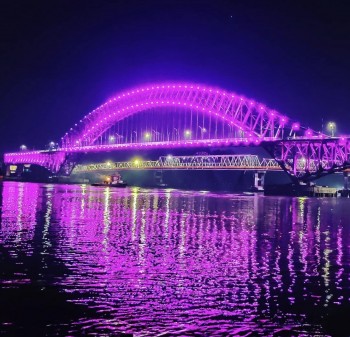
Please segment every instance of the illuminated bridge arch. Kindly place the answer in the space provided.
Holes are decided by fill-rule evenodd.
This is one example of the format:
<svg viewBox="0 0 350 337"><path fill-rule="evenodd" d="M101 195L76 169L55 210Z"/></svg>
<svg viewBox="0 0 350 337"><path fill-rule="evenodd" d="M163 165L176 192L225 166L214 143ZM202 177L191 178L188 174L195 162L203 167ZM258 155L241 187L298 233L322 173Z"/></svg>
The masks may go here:
<svg viewBox="0 0 350 337"><path fill-rule="evenodd" d="M327 136L322 133L300 127L299 123L292 122L285 116L255 101L225 90L195 83L160 83L138 87L120 93L110 99L105 103L88 114L76 124L63 136L59 147L47 150L6 153L3 160L7 164L34 164L45 167L54 174L69 175L79 159L79 154L92 152L175 147L179 148L196 147L251 145L261 145L292 178L299 181L309 181L330 173L342 171L350 168L350 138L346 136L341 138ZM187 123L190 115L190 125ZM114 141L118 135L118 141Z"/></svg>
<svg viewBox="0 0 350 337"><path fill-rule="evenodd" d="M83 147L93 145L96 140L109 130L115 124L131 116L150 109L158 109L172 107L199 112L207 116L212 116L241 131L243 137L251 137L257 143L265 139L275 140L283 137L283 133L289 133L300 128L298 123L289 123L286 117L260 103L224 90L197 84L185 83L162 83L136 88L120 93L87 115L82 119L62 137L62 148L68 148Z"/></svg>

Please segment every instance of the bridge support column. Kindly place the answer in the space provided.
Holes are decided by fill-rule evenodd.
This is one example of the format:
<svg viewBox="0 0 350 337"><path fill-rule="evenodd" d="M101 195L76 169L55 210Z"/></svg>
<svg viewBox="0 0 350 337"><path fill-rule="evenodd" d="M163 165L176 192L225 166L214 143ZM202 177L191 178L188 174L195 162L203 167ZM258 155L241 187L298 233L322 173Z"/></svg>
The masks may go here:
<svg viewBox="0 0 350 337"><path fill-rule="evenodd" d="M344 183L343 190L344 190L348 191L350 187L350 172L348 171L344 171L346 172L343 172L344 179Z"/></svg>
<svg viewBox="0 0 350 337"><path fill-rule="evenodd" d="M6 167L6 174L5 172L6 177L11 177L9 176L16 177L21 177L21 176L23 172L24 165L23 164L19 164L15 165L7 164Z"/></svg>
<svg viewBox="0 0 350 337"><path fill-rule="evenodd" d="M155 184L159 187L165 187L168 185L164 183L163 171L161 170L157 170L156 172L155 170L154 176Z"/></svg>
<svg viewBox="0 0 350 337"><path fill-rule="evenodd" d="M256 171L254 174L254 190L259 192L260 191L264 191L264 187L265 177L266 171Z"/></svg>

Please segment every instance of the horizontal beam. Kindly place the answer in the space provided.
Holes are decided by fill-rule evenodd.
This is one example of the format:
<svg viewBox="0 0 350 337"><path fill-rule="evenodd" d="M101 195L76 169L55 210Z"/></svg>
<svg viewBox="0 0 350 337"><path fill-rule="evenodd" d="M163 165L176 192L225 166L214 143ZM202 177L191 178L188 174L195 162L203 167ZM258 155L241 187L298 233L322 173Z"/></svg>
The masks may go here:
<svg viewBox="0 0 350 337"><path fill-rule="evenodd" d="M114 162L96 163L84 165L77 165L74 169L72 173L78 173L98 171L129 170L246 170L281 171L281 169L277 162L273 159L269 159L265 158L261 159L255 155L198 155L194 156L173 156L161 157L157 160L138 160L119 162Z"/></svg>

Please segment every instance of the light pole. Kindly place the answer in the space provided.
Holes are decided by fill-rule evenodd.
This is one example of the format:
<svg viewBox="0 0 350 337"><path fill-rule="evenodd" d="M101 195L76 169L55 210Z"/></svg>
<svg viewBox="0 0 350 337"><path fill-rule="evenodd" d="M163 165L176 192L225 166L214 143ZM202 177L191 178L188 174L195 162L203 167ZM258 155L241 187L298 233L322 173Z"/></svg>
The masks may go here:
<svg viewBox="0 0 350 337"><path fill-rule="evenodd" d="M137 131L133 131L134 134L135 132L135 142L137 142ZM133 142L131 139L131 144Z"/></svg>
<svg viewBox="0 0 350 337"><path fill-rule="evenodd" d="M152 128L152 132L153 132L155 136L155 140L158 141L159 141L159 134L161 134L157 131L153 129Z"/></svg>
<svg viewBox="0 0 350 337"><path fill-rule="evenodd" d="M331 137L334 137L334 133L336 128L336 124L334 122L330 122L327 124L327 128L331 133Z"/></svg>
<svg viewBox="0 0 350 337"><path fill-rule="evenodd" d="M123 138L123 135L121 135L117 133L116 132L117 140L118 145L120 143L122 138Z"/></svg>
<svg viewBox="0 0 350 337"><path fill-rule="evenodd" d="M145 132L144 135L144 139L147 141L151 140L151 133L149 132Z"/></svg>
<svg viewBox="0 0 350 337"><path fill-rule="evenodd" d="M197 126L200 128L201 132L201 139L203 139L203 133L206 133L207 131L205 127Z"/></svg>
<svg viewBox="0 0 350 337"><path fill-rule="evenodd" d="M184 133L185 138L190 138L191 136L191 130L185 130Z"/></svg>
<svg viewBox="0 0 350 337"><path fill-rule="evenodd" d="M177 128L173 128L173 129L175 132L175 138L174 136L175 139L173 140L178 140L178 129Z"/></svg>

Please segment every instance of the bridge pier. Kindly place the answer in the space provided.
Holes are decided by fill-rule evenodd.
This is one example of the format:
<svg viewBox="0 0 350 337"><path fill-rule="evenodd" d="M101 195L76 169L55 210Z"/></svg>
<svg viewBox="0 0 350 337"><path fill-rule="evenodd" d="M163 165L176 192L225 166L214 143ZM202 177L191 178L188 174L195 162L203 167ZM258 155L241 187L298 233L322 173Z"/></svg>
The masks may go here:
<svg viewBox="0 0 350 337"><path fill-rule="evenodd" d="M344 179L344 183L343 190L344 190L348 191L350 186L350 180L349 182L350 172L348 171L344 171L346 172L343 172Z"/></svg>
<svg viewBox="0 0 350 337"><path fill-rule="evenodd" d="M348 171L344 171L343 173L344 181L343 190L339 191L341 196L344 197L350 197L350 172Z"/></svg>
<svg viewBox="0 0 350 337"><path fill-rule="evenodd" d="M24 170L24 166L23 164L19 164L13 165L8 164L7 166L6 164L6 171L5 176L8 177L17 177L17 178L21 177Z"/></svg>
<svg viewBox="0 0 350 337"><path fill-rule="evenodd" d="M254 173L254 188L253 186L254 191L260 192L264 191L264 187L266 171L257 171L255 172Z"/></svg>
<svg viewBox="0 0 350 337"><path fill-rule="evenodd" d="M154 172L154 176L155 184L159 187L165 187L168 185L164 183L163 170L158 170Z"/></svg>

